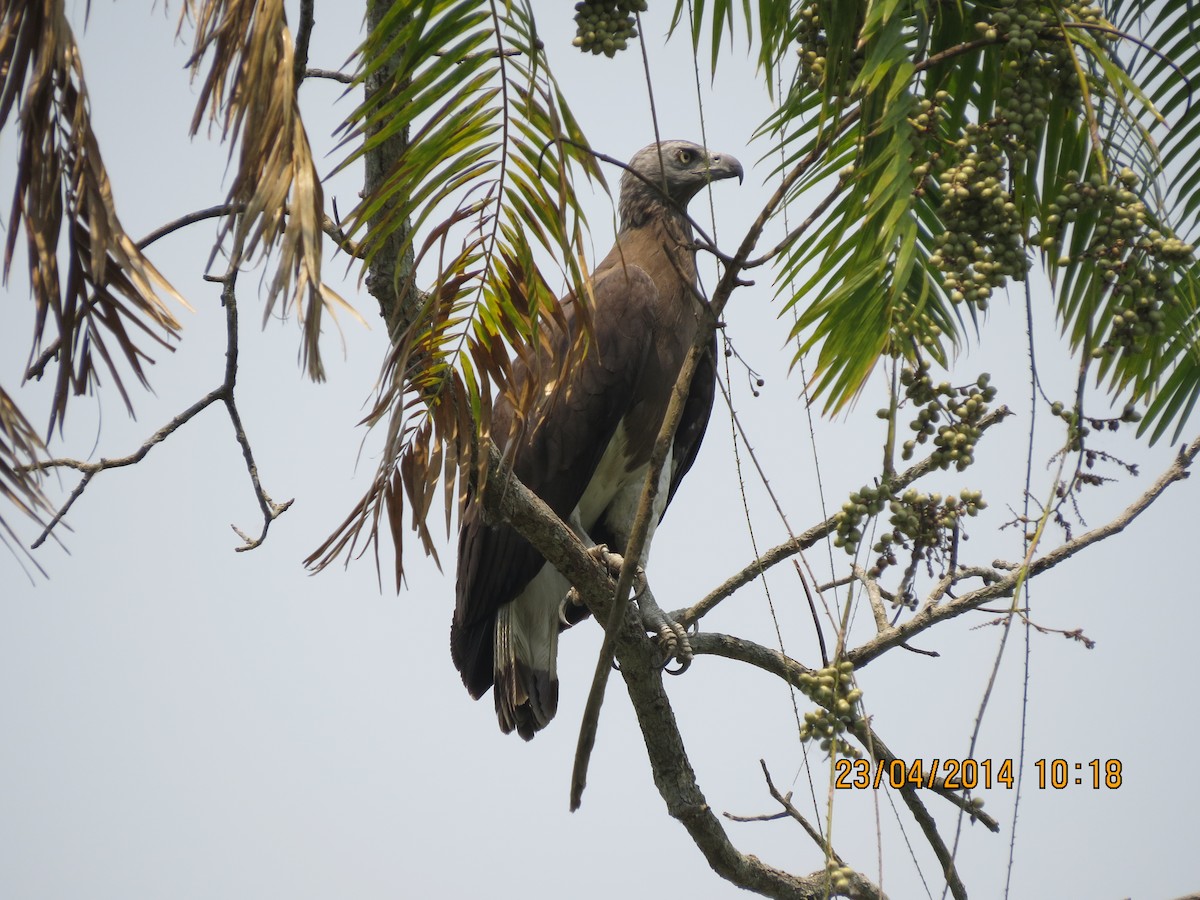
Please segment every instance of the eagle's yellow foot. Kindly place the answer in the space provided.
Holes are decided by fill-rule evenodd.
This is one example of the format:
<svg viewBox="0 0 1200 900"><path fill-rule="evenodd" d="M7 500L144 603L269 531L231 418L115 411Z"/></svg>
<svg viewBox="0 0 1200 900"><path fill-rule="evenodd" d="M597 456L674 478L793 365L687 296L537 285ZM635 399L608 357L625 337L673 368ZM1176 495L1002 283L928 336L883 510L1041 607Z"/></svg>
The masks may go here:
<svg viewBox="0 0 1200 900"><path fill-rule="evenodd" d="M655 635L664 654L663 667L669 666L673 659L678 662L678 668L665 670L671 674L681 674L689 668L694 656L685 628L659 607L651 590L643 567L639 565L635 570L633 581L633 601L637 604L639 624L649 633ZM619 554L610 552L605 545L596 545L589 552L597 559L605 564L614 578L618 578L625 559ZM564 603L582 603L577 593L572 589Z"/></svg>
<svg viewBox="0 0 1200 900"><path fill-rule="evenodd" d="M669 674L678 675L686 671L691 665L694 654L685 628L672 618L658 606L647 585L637 598L643 627L649 632L657 634L659 646L664 654L663 667ZM674 669L668 668L672 660L677 661L678 667Z"/></svg>

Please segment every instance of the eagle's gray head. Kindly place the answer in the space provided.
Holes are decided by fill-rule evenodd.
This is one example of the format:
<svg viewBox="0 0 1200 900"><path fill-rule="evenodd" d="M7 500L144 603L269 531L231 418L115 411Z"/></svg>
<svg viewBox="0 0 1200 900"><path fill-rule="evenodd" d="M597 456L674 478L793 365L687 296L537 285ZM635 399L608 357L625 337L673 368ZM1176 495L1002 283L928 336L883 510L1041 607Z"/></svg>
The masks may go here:
<svg viewBox="0 0 1200 900"><path fill-rule="evenodd" d="M685 208L690 200L706 185L714 181L735 177L742 181L744 171L740 161L728 154L710 153L700 145L685 140L670 140L644 148L634 155L621 181L619 208L622 228L638 227L655 214ZM664 191L670 202L664 200Z"/></svg>

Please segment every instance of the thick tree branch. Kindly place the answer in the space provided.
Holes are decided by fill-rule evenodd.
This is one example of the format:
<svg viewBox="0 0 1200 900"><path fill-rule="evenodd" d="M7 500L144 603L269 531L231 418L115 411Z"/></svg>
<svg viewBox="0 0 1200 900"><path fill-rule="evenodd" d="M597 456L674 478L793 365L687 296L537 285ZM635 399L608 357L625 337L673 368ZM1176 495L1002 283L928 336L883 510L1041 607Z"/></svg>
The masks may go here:
<svg viewBox="0 0 1200 900"><path fill-rule="evenodd" d="M823 870L801 878L765 864L736 850L699 788L662 681L658 649L641 628L635 616L625 615L616 631L615 653L641 727L655 782L670 814L683 824L716 873L735 884L769 897L811 900L828 896L828 876ZM589 548L538 498L503 465L495 448L490 448L488 482L481 498L488 515L506 520L575 586L576 590L603 623L612 608L614 584L605 566L588 552Z"/></svg>
<svg viewBox="0 0 1200 900"><path fill-rule="evenodd" d="M414 250L407 240L410 229L406 221L376 245L366 279L367 290L377 299L393 343L406 333L420 311L421 293L413 288L411 276L414 268ZM381 190L390 174L395 170L408 147L408 127L401 129L377 144L364 157L364 197L369 197ZM404 48L398 48L396 57L380 61L364 78L365 102L369 103L379 94L388 95L404 90L406 85L396 83L396 63ZM393 5L392 0L367 0L367 30L370 34L380 25ZM396 201L382 205L368 224L368 230L374 230L379 223L389 218ZM368 118L365 140L370 142L383 126L378 122Z"/></svg>

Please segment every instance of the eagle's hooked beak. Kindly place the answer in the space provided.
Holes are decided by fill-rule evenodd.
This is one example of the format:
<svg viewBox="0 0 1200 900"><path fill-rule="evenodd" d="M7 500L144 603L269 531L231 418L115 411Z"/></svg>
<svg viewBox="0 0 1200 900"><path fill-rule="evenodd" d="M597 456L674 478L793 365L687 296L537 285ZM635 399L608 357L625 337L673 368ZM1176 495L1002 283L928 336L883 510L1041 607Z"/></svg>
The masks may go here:
<svg viewBox="0 0 1200 900"><path fill-rule="evenodd" d="M731 155L725 154L711 154L709 158L709 167L708 172L710 181L716 181L736 177L741 185L744 177L744 170L741 163Z"/></svg>

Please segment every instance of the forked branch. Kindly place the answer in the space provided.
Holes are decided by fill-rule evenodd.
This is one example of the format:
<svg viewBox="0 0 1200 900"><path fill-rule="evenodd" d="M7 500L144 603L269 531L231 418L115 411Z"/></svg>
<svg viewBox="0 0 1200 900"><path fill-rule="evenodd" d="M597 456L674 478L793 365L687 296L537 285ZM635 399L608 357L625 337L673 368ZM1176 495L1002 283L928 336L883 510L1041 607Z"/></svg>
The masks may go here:
<svg viewBox="0 0 1200 900"><path fill-rule="evenodd" d="M270 524L291 506L292 499L279 504L273 501L262 486L250 443L245 431L235 399L235 390L238 372L238 321L235 288L237 272L231 269L225 276L206 276L207 280L222 283L221 299L226 311L227 344L225 373L222 383L159 428L135 451L125 456L91 462L67 458L58 458L36 462L26 469L42 471L58 468L72 469L82 473L83 477L31 546L36 549L43 543L96 476L104 471L137 464L156 446L217 401L223 402L234 428L263 518L262 530L257 537L252 537L234 525L230 526L244 542L235 549L239 552L255 548L265 540Z"/></svg>

